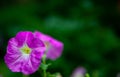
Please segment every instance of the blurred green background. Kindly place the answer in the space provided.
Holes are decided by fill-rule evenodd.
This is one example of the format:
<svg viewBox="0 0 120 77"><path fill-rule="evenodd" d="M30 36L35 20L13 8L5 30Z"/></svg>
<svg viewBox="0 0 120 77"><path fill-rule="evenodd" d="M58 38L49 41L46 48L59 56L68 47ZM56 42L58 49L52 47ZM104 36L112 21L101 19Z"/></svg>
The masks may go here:
<svg viewBox="0 0 120 77"><path fill-rule="evenodd" d="M120 1L114 0L0 0L0 74L4 77L22 77L22 73L14 73L9 70L4 62L4 56L6 52L7 43L10 38L15 36L17 32L27 30L31 31L35 31L37 30L50 35L55 38L63 42L64 44L64 50L61 57L59 58L55 61L47 61L52 63L52 64L47 71L48 71L52 73L59 72L64 76L62 77L70 77L70 76L76 67L81 66L85 67L87 71L91 76L92 77L117 77L117 74L120 73L120 5ZM41 73L37 72L31 75L29 76L31 77L40 77L40 74Z"/></svg>

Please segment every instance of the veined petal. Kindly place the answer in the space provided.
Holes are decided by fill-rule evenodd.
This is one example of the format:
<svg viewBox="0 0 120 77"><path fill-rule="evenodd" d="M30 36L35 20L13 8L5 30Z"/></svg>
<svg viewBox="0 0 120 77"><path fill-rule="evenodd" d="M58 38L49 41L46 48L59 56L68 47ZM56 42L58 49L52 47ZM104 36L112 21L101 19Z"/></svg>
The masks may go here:
<svg viewBox="0 0 120 77"><path fill-rule="evenodd" d="M22 72L25 74L29 74L33 73L38 70L39 66L41 62L42 57L44 53L44 50L37 48L38 49L34 49L31 54L29 60L27 62L23 64L22 68Z"/></svg>
<svg viewBox="0 0 120 77"><path fill-rule="evenodd" d="M27 39L26 41L29 47L32 48L44 47L45 46L43 42L32 34L28 34Z"/></svg>
<svg viewBox="0 0 120 77"><path fill-rule="evenodd" d="M34 70L34 68L32 66L30 59L29 59L23 63L21 69L21 71L22 73L27 75L30 74L34 73L36 70Z"/></svg>
<svg viewBox="0 0 120 77"><path fill-rule="evenodd" d="M14 72L20 72L21 63L24 61L21 59L21 55L17 54L16 55L12 54L6 54L5 57L5 62L9 68L10 69Z"/></svg>
<svg viewBox="0 0 120 77"><path fill-rule="evenodd" d="M20 53L18 46L17 48L18 43L15 38L11 38L8 43L7 49L7 53L12 54Z"/></svg>
<svg viewBox="0 0 120 77"><path fill-rule="evenodd" d="M18 43L18 47L24 46L23 45L27 39L28 35L31 34L32 34L32 32L26 31L20 31L22 32L18 32L15 38L16 39Z"/></svg>
<svg viewBox="0 0 120 77"><path fill-rule="evenodd" d="M8 43L7 49L7 53L4 58L5 58L5 62L12 71L15 72L13 71L19 72L20 70L20 65L21 65L20 61L17 61L20 57L22 54L19 50L18 46L17 48L18 43L15 38L11 38ZM16 69L15 67L16 65Z"/></svg>

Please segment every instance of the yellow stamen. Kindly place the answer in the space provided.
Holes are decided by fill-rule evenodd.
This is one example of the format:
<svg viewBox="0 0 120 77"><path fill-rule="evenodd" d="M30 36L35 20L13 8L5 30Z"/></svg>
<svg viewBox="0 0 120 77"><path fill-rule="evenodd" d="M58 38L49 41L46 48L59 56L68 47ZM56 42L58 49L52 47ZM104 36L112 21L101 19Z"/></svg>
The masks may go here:
<svg viewBox="0 0 120 77"><path fill-rule="evenodd" d="M26 45L22 47L21 50L22 52L26 54L30 54L31 50L27 45Z"/></svg>

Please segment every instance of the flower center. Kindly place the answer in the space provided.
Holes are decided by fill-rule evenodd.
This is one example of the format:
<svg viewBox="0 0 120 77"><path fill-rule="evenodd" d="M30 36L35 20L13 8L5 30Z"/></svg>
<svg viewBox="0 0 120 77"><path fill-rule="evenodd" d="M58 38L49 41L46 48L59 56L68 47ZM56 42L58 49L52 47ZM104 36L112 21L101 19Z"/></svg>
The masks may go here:
<svg viewBox="0 0 120 77"><path fill-rule="evenodd" d="M49 42L47 42L45 41L44 43L47 49L48 47L49 49Z"/></svg>
<svg viewBox="0 0 120 77"><path fill-rule="evenodd" d="M27 45L26 45L22 47L21 50L22 52L26 54L30 54L31 50Z"/></svg>
<svg viewBox="0 0 120 77"><path fill-rule="evenodd" d="M46 41L44 42L46 49L46 54L50 48L50 43Z"/></svg>

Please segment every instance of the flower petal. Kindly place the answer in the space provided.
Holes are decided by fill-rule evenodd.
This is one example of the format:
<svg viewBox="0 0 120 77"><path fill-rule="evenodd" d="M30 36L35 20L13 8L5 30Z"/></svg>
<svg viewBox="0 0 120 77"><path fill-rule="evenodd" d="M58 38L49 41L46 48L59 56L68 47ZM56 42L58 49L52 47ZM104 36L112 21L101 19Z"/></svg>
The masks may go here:
<svg viewBox="0 0 120 77"><path fill-rule="evenodd" d="M45 46L43 42L32 34L28 34L27 39L27 43L30 48L31 48L44 47Z"/></svg>
<svg viewBox="0 0 120 77"><path fill-rule="evenodd" d="M39 67L39 66L41 62L42 56L44 54L44 50L38 49L38 48L34 50L33 50L28 61L23 64L22 68L22 72L25 74L29 74L33 73L40 68Z"/></svg>
<svg viewBox="0 0 120 77"><path fill-rule="evenodd" d="M20 53L18 46L17 48L18 43L15 38L11 38L8 43L7 49L7 53L12 54Z"/></svg>
<svg viewBox="0 0 120 77"><path fill-rule="evenodd" d="M48 35L46 35L40 32L36 31L35 30L34 35L43 41L49 41L52 37Z"/></svg>
<svg viewBox="0 0 120 77"><path fill-rule="evenodd" d="M5 62L9 68L10 69L14 72L20 72L21 63L22 63L21 55L17 54L16 55L12 54L6 54L5 57Z"/></svg>
<svg viewBox="0 0 120 77"><path fill-rule="evenodd" d="M20 71L20 67L21 63L20 65L21 62L19 60L21 59L19 59L22 54L19 50L18 46L17 48L18 43L16 39L15 38L11 38L8 43L7 50L7 52L4 58L5 60L5 62L9 68L10 69L14 72L19 72Z"/></svg>
<svg viewBox="0 0 120 77"><path fill-rule="evenodd" d="M28 34L32 34L32 32L26 31L20 31L22 32L18 32L16 36L17 37L15 37L18 42L18 47L24 46L23 45L25 42L27 38Z"/></svg>
<svg viewBox="0 0 120 77"><path fill-rule="evenodd" d="M63 43L60 42L56 40L51 40L50 43L50 47L48 52L47 53L47 58L52 59L50 60L55 60L57 58L61 56L63 49Z"/></svg>

